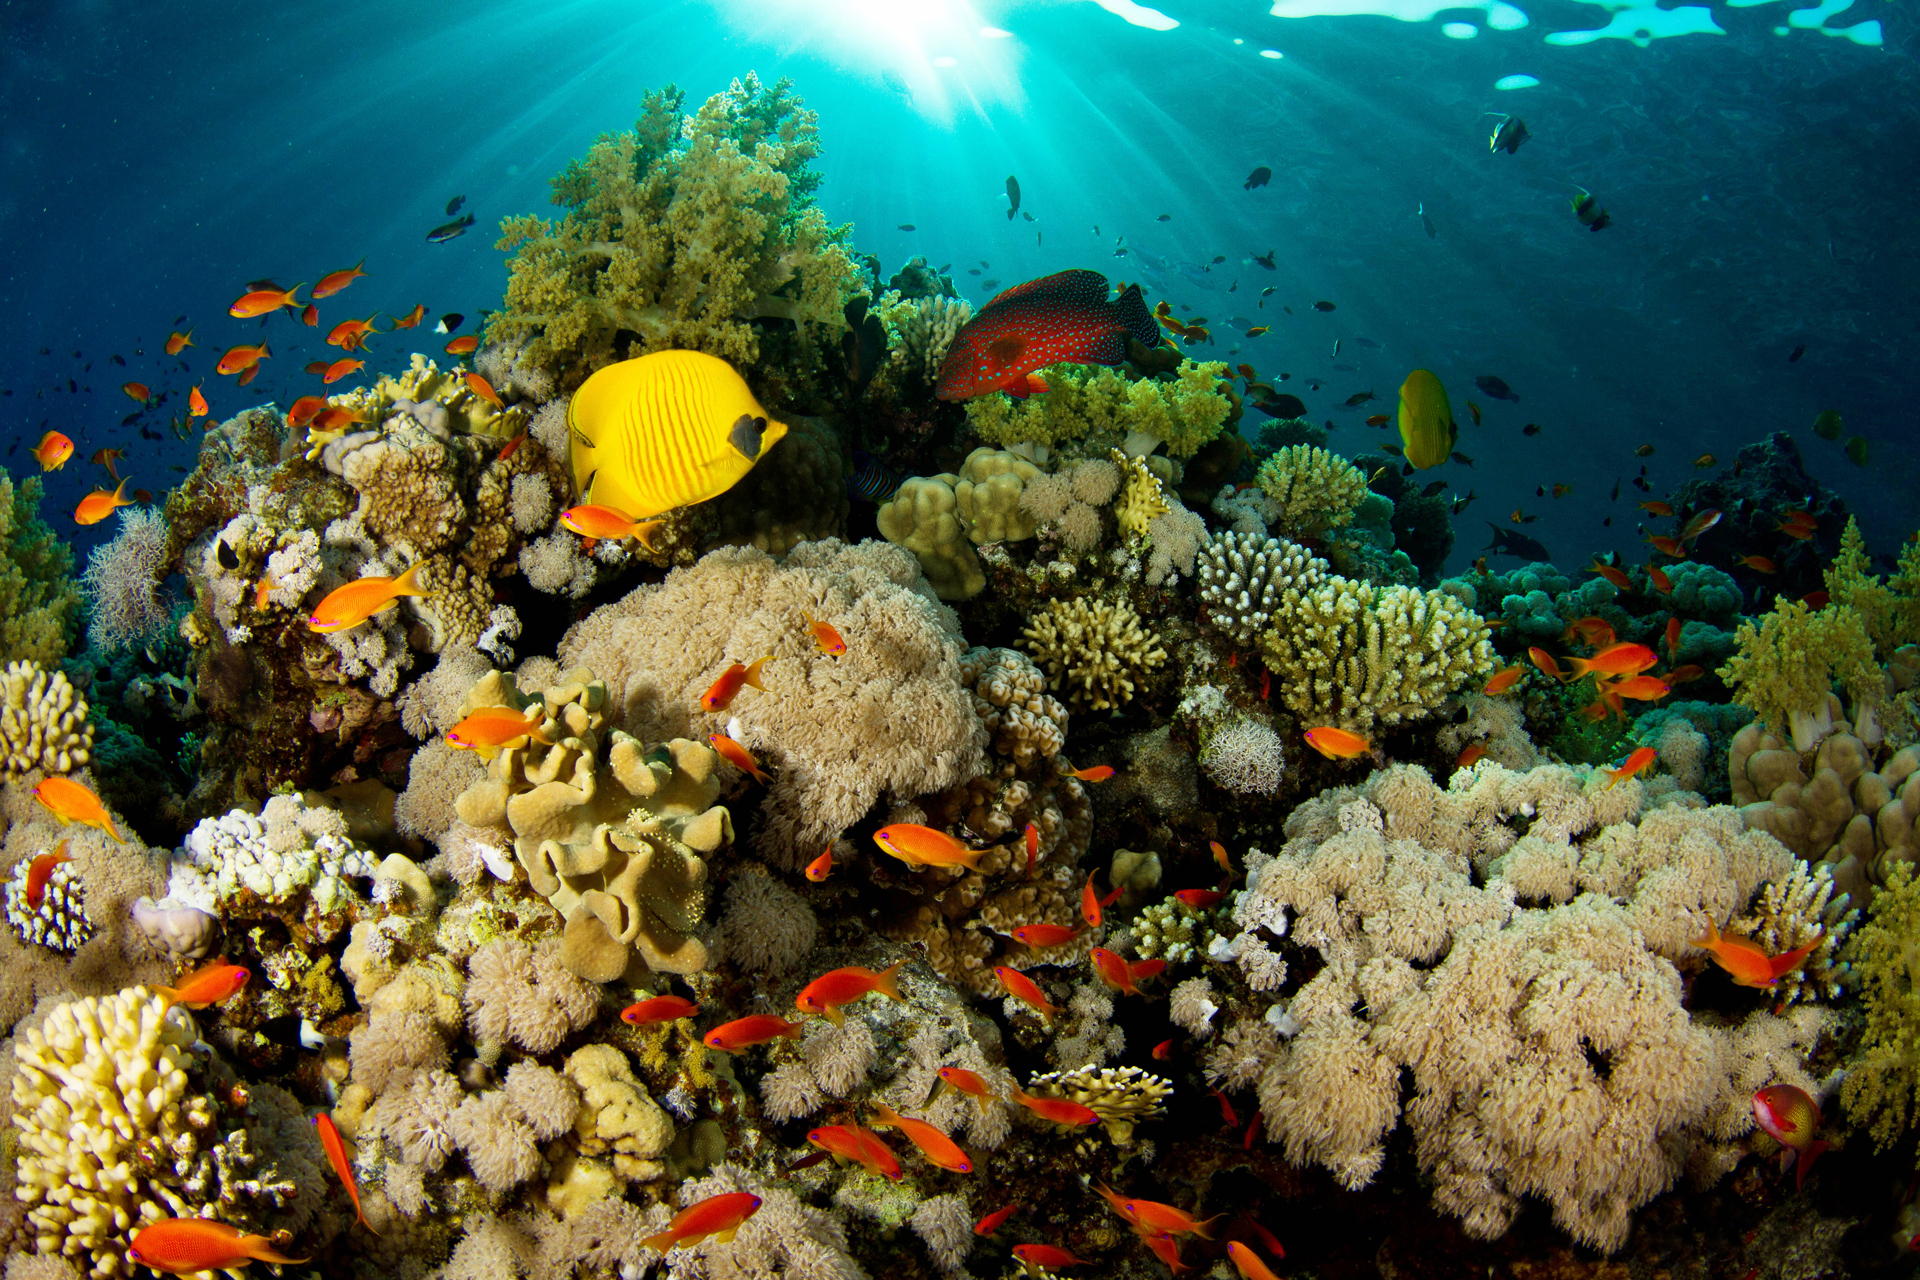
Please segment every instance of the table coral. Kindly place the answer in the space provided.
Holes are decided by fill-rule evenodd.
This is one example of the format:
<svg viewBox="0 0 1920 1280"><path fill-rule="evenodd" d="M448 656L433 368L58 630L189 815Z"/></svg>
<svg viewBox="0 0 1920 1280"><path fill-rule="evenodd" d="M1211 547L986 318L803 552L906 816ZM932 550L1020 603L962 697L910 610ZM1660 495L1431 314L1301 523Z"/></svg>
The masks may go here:
<svg viewBox="0 0 1920 1280"><path fill-rule="evenodd" d="M1096 1112L1116 1147L1131 1144L1134 1129L1139 1123L1165 1115L1165 1100L1172 1095L1172 1082L1136 1067L1086 1067L1037 1075L1030 1080L1027 1091L1037 1096L1070 1099Z"/></svg>
<svg viewBox="0 0 1920 1280"><path fill-rule="evenodd" d="M0 673L0 774L11 781L33 770L64 774L83 769L89 761L93 738L86 699L78 693L63 672L43 670L34 660L15 660Z"/></svg>
<svg viewBox="0 0 1920 1280"><path fill-rule="evenodd" d="M1125 599L1109 602L1077 597L1071 600L1054 600L1022 630L1023 642L1048 671L1052 687L1065 692L1069 705L1077 709L1102 710L1124 705L1133 699L1137 684L1144 681L1168 656L1153 633L1142 627L1139 617Z"/></svg>
<svg viewBox="0 0 1920 1280"><path fill-rule="evenodd" d="M1289 537L1317 536L1350 523L1368 492L1364 474L1351 463L1327 450L1307 445L1294 445L1277 451L1262 463L1256 475L1257 484L1272 505L1265 519L1271 531Z"/></svg>
<svg viewBox="0 0 1920 1280"><path fill-rule="evenodd" d="M820 178L808 166L820 154L815 119L784 80L767 89L752 75L711 98L692 116L682 115L683 93L673 86L647 94L634 130L602 138L552 182L554 202L568 210L556 224L530 215L506 220L499 247L510 252L506 305L488 320L487 341L523 344L529 362L557 371L559 387L572 388L609 361L670 349L697 350L748 365L759 356L761 338L750 318L775 316L824 333L838 333L857 272L843 245L845 231L830 227L811 200Z"/></svg>

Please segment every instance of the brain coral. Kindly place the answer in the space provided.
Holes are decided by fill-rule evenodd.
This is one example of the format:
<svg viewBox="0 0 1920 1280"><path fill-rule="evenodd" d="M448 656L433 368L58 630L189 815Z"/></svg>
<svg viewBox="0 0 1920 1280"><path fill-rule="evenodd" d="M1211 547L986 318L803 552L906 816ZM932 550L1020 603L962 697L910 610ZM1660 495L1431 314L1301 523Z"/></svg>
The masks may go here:
<svg viewBox="0 0 1920 1280"><path fill-rule="evenodd" d="M763 856L795 868L862 816L885 794L902 800L951 786L979 772L986 735L961 680L959 622L933 597L909 552L874 540L850 546L832 539L800 544L783 561L751 548L722 548L594 613L563 638L559 657L569 665L589 666L605 679L612 696L609 719L648 741L731 731L775 778L766 795L757 841ZM769 692L745 688L719 716L701 711L699 698L729 663L751 661L772 654L762 676ZM806 615L828 622L840 632L848 650L837 658L821 651L806 628Z"/></svg>

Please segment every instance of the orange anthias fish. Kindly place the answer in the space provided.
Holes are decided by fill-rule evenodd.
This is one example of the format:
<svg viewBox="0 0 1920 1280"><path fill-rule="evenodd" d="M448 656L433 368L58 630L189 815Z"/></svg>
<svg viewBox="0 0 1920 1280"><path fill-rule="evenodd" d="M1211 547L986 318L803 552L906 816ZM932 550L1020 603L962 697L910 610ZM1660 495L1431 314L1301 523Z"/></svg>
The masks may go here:
<svg viewBox="0 0 1920 1280"><path fill-rule="evenodd" d="M1743 565L1759 573L1771 575L1777 573L1777 567L1774 562L1766 557L1757 555L1745 555L1735 557L1735 562Z"/></svg>
<svg viewBox="0 0 1920 1280"><path fill-rule="evenodd" d="M1276 1275L1248 1244L1237 1241L1230 1241L1227 1246L1228 1257L1234 1264L1243 1280L1277 1280Z"/></svg>
<svg viewBox="0 0 1920 1280"><path fill-rule="evenodd" d="M1204 889L1186 889L1176 892L1173 896L1182 906L1195 911L1205 910L1217 904L1225 896L1223 891Z"/></svg>
<svg viewBox="0 0 1920 1280"><path fill-rule="evenodd" d="M1043 949L1063 945L1079 935L1079 929L1043 922L1020 925L1010 933L1015 940L1030 948Z"/></svg>
<svg viewBox="0 0 1920 1280"><path fill-rule="evenodd" d="M196 345L191 341L192 327L185 334L175 331L170 333L164 348L167 355L177 355L184 348Z"/></svg>
<svg viewBox="0 0 1920 1280"><path fill-rule="evenodd" d="M1455 770L1468 768L1487 756L1488 752L1487 748L1481 744L1472 744L1462 750L1456 759L1454 766Z"/></svg>
<svg viewBox="0 0 1920 1280"><path fill-rule="evenodd" d="M1664 633L1664 640L1670 659L1677 655L1678 646L1682 635L1683 625L1681 619L1675 615L1670 617Z"/></svg>
<svg viewBox="0 0 1920 1280"><path fill-rule="evenodd" d="M120 478L117 472L117 461L125 456L124 448L104 447L95 451L90 460L93 464L105 467L117 482Z"/></svg>
<svg viewBox="0 0 1920 1280"><path fill-rule="evenodd" d="M531 742L554 745L542 730L545 718L544 705L536 703L523 712L500 706L477 708L447 732L446 739L454 748L475 750L482 760L491 760L502 749L522 747Z"/></svg>
<svg viewBox="0 0 1920 1280"><path fill-rule="evenodd" d="M1176 1278L1197 1269L1193 1266L1182 1261L1179 1254L1179 1245L1171 1235L1148 1235L1141 1237L1149 1250L1163 1263L1168 1267L1172 1275Z"/></svg>
<svg viewBox="0 0 1920 1280"><path fill-rule="evenodd" d="M144 406L152 399L152 393L146 385L135 381L129 381L122 385L123 392L138 403Z"/></svg>
<svg viewBox="0 0 1920 1280"><path fill-rule="evenodd" d="M930 866L963 866L972 871L979 871L978 860L986 851L973 849L946 833L919 824L894 823L875 831L873 838L882 850L903 861L912 864Z"/></svg>
<svg viewBox="0 0 1920 1280"><path fill-rule="evenodd" d="M1709 916L1707 935L1689 944L1709 951L1717 964L1731 975L1736 985L1770 990L1780 978L1793 970L1820 944L1820 939L1781 955L1769 955L1759 945L1745 937L1722 937L1713 919Z"/></svg>
<svg viewBox="0 0 1920 1280"><path fill-rule="evenodd" d="M1096 947L1091 950L1090 959L1097 976L1103 984L1122 993L1136 996L1140 994L1134 985L1125 959L1112 951Z"/></svg>
<svg viewBox="0 0 1920 1280"><path fill-rule="evenodd" d="M1217 841L1209 841L1209 847L1216 863L1230 878L1234 873L1228 853L1224 846Z"/></svg>
<svg viewBox="0 0 1920 1280"><path fill-rule="evenodd" d="M309 421L310 428L314 431L336 431L351 423L365 420L359 413L346 407L330 405L319 410Z"/></svg>
<svg viewBox="0 0 1920 1280"><path fill-rule="evenodd" d="M1091 1265L1086 1260L1080 1259L1067 1250L1049 1245L1036 1243L1016 1246L1012 1251L1013 1256L1022 1263L1027 1275L1036 1275L1036 1270L1053 1271L1063 1267Z"/></svg>
<svg viewBox="0 0 1920 1280"><path fill-rule="evenodd" d="M233 375L253 366L260 360L272 357L265 342L258 344L239 344L228 349L221 357L216 366L216 373L223 375Z"/></svg>
<svg viewBox="0 0 1920 1280"><path fill-rule="evenodd" d="M832 847L830 846L804 868L807 880L817 883L824 882L829 876L833 867Z"/></svg>
<svg viewBox="0 0 1920 1280"><path fill-rule="evenodd" d="M1658 518L1665 518L1673 516L1674 512L1672 507L1664 501L1652 500L1654 501L1644 501L1637 504L1641 509Z"/></svg>
<svg viewBox="0 0 1920 1280"><path fill-rule="evenodd" d="M876 1134L858 1125L836 1125L817 1128L807 1135L808 1142L831 1155L837 1164L850 1161L861 1164L871 1172L893 1181L900 1181L902 1172L896 1156Z"/></svg>
<svg viewBox="0 0 1920 1280"><path fill-rule="evenodd" d="M730 1053L736 1052L780 1038L800 1038L802 1030L801 1026L774 1015L750 1015L723 1024L707 1033L702 1042L708 1048Z"/></svg>
<svg viewBox="0 0 1920 1280"><path fill-rule="evenodd" d="M317 375L324 374L329 366L329 362L323 360L309 361L304 367L304 371L311 375Z"/></svg>
<svg viewBox="0 0 1920 1280"><path fill-rule="evenodd" d="M1090 927L1099 927L1102 921L1102 909L1116 901L1123 888L1117 885L1104 897L1097 894L1093 886L1093 872L1090 871L1083 889L1081 906L1083 918Z"/></svg>
<svg viewBox="0 0 1920 1280"><path fill-rule="evenodd" d="M1694 541L1721 521L1724 513L1719 509L1709 509L1696 515L1685 524L1680 535L1681 542Z"/></svg>
<svg viewBox="0 0 1920 1280"><path fill-rule="evenodd" d="M849 966L833 970L807 984L796 996L795 1006L803 1012L823 1015L837 1025L845 1021L840 1007L871 994L878 994L897 1001L902 1000L897 984L896 975L904 961L900 961L879 972L859 966Z"/></svg>
<svg viewBox="0 0 1920 1280"><path fill-rule="evenodd" d="M1620 642L1602 649L1590 659L1570 658L1567 679L1576 680L1590 673L1609 676L1636 675L1655 665L1658 659L1656 654L1645 646L1630 642Z"/></svg>
<svg viewBox="0 0 1920 1280"><path fill-rule="evenodd" d="M270 593L277 588L277 583L270 574L263 574L256 585L254 599L254 609L259 612L267 611Z"/></svg>
<svg viewBox="0 0 1920 1280"><path fill-rule="evenodd" d="M1559 668L1555 659L1545 651L1537 647L1531 647L1528 651L1529 657L1536 667L1544 674L1556 679L1567 680L1567 674Z"/></svg>
<svg viewBox="0 0 1920 1280"><path fill-rule="evenodd" d="M1036 824L1029 822L1024 829L1024 840L1026 852L1026 876L1031 880L1036 862L1039 846L1039 832Z"/></svg>
<svg viewBox="0 0 1920 1280"><path fill-rule="evenodd" d="M1128 1199L1122 1202L1121 1213L1148 1235L1173 1235L1196 1234L1203 1239L1212 1239L1209 1228L1212 1224L1227 1216L1224 1212L1202 1221L1172 1205L1143 1199Z"/></svg>
<svg viewBox="0 0 1920 1280"><path fill-rule="evenodd" d="M1498 671L1483 688L1483 693L1488 696L1500 696L1510 691L1525 675L1525 667L1515 666Z"/></svg>
<svg viewBox="0 0 1920 1280"><path fill-rule="evenodd" d="M979 1236L988 1237L992 1236L1020 1206L1016 1204L1012 1204L984 1216L975 1224L974 1233Z"/></svg>
<svg viewBox="0 0 1920 1280"><path fill-rule="evenodd" d="M478 373L469 372L464 375L466 383L476 396L492 405L497 409L504 409L503 400L487 379Z"/></svg>
<svg viewBox="0 0 1920 1280"><path fill-rule="evenodd" d="M394 606L402 596L423 597L432 594L418 585L417 576L424 562L413 565L396 577L367 576L336 589L322 600L308 620L309 630L324 634L343 631L361 624L376 613Z"/></svg>
<svg viewBox="0 0 1920 1280"><path fill-rule="evenodd" d="M673 1248L686 1248L715 1236L721 1244L730 1242L741 1225L756 1213L762 1202L760 1196L745 1192L721 1194L704 1199L682 1210L673 1217L665 1229L641 1240L641 1245L664 1253Z"/></svg>
<svg viewBox="0 0 1920 1280"><path fill-rule="evenodd" d="M256 363L242 371L237 380L238 386L246 386L257 377L260 370L260 365Z"/></svg>
<svg viewBox="0 0 1920 1280"><path fill-rule="evenodd" d="M210 413L210 407L202 392L200 385L196 384L190 389L189 400L189 415L193 417L206 416Z"/></svg>
<svg viewBox="0 0 1920 1280"><path fill-rule="evenodd" d="M1671 691L1669 683L1660 677L1652 675L1640 675L1612 681L1601 686L1604 693L1610 697L1634 700L1658 700L1669 695Z"/></svg>
<svg viewBox="0 0 1920 1280"><path fill-rule="evenodd" d="M323 1148L335 1173L347 1191L355 1207L357 1220L373 1234L379 1234L366 1220L361 1205L357 1187L347 1156L343 1139L329 1114L321 1113L315 1117L315 1122Z"/></svg>
<svg viewBox="0 0 1920 1280"><path fill-rule="evenodd" d="M772 781L749 751L735 740L725 734L709 734L709 741L721 758L750 775L762 785L770 785Z"/></svg>
<svg viewBox="0 0 1920 1280"><path fill-rule="evenodd" d="M240 1267L253 1260L298 1266L309 1259L288 1257L275 1251L266 1235L245 1234L229 1224L198 1218L168 1218L153 1223L135 1233L126 1251L127 1261L160 1272L183 1276Z"/></svg>
<svg viewBox="0 0 1920 1280"><path fill-rule="evenodd" d="M846 643L837 630L826 622L815 619L802 610L802 617L806 619L807 626L818 649L826 655L836 657L844 655L847 650Z"/></svg>
<svg viewBox="0 0 1920 1280"><path fill-rule="evenodd" d="M365 362L361 360L343 358L328 365L322 376L323 384L330 384L364 367Z"/></svg>
<svg viewBox="0 0 1920 1280"><path fill-rule="evenodd" d="M355 267L326 274L314 287L311 296L316 299L328 297L338 293L345 289L356 279L368 276L361 268L364 264L364 257Z"/></svg>
<svg viewBox="0 0 1920 1280"><path fill-rule="evenodd" d="M949 1066L941 1068L937 1074L942 1086L972 1096L984 1113L988 1099L996 1099L998 1095L979 1074L967 1069Z"/></svg>
<svg viewBox="0 0 1920 1280"><path fill-rule="evenodd" d="M569 508L561 513L560 522L566 528L585 538L611 540L636 538L650 550L654 549L650 540L653 533L665 523L661 520L636 521L611 507L590 504Z"/></svg>
<svg viewBox="0 0 1920 1280"><path fill-rule="evenodd" d="M1657 759L1657 751L1651 747L1640 747L1629 755L1620 768L1603 770L1609 777L1608 789L1644 770Z"/></svg>
<svg viewBox="0 0 1920 1280"><path fill-rule="evenodd" d="M1622 591L1632 591L1631 582L1627 575L1617 567L1600 562L1596 556L1588 567L1588 571L1597 573L1618 589Z"/></svg>
<svg viewBox="0 0 1920 1280"><path fill-rule="evenodd" d="M1602 648L1614 644L1616 640L1615 628L1603 618L1593 616L1577 619L1570 623L1562 637L1562 641L1571 641L1578 637L1581 642L1596 648Z"/></svg>
<svg viewBox="0 0 1920 1280"><path fill-rule="evenodd" d="M1677 539L1663 535L1649 535L1643 539L1660 552L1676 559L1686 559L1688 554L1685 547Z"/></svg>
<svg viewBox="0 0 1920 1280"><path fill-rule="evenodd" d="M300 314L301 322L307 327L318 327L318 312L317 305L310 301L303 309Z"/></svg>
<svg viewBox="0 0 1920 1280"><path fill-rule="evenodd" d="M620 1015L622 1021L632 1026L640 1027L692 1017L698 1014L699 1006L695 1003L677 995L669 994L651 997L624 1008Z"/></svg>
<svg viewBox="0 0 1920 1280"><path fill-rule="evenodd" d="M1365 754L1371 750L1371 744L1365 736L1351 731L1331 726L1316 726L1307 730L1304 735L1309 746L1329 759L1352 759Z"/></svg>
<svg viewBox="0 0 1920 1280"><path fill-rule="evenodd" d="M1092 782L1100 782L1111 778L1115 772L1113 766L1103 765L1098 765L1071 771L1070 776L1083 781Z"/></svg>
<svg viewBox="0 0 1920 1280"><path fill-rule="evenodd" d="M177 1004L192 1009L202 1008L228 999L244 988L251 975L245 967L215 961L190 974L177 988L156 985L151 989L166 1000L169 1005Z"/></svg>
<svg viewBox="0 0 1920 1280"><path fill-rule="evenodd" d="M471 335L466 335L452 339L447 343L444 349L447 354L462 356L473 353L479 344L478 337Z"/></svg>
<svg viewBox="0 0 1920 1280"><path fill-rule="evenodd" d="M1648 565L1649 577L1657 590L1664 594L1672 594L1673 586L1670 576L1658 566Z"/></svg>
<svg viewBox="0 0 1920 1280"><path fill-rule="evenodd" d="M715 680L700 700L701 709L713 714L724 711L743 687L750 686L762 692L768 692L760 677L762 669L773 658L769 654L747 665L736 662L729 665Z"/></svg>
<svg viewBox="0 0 1920 1280"><path fill-rule="evenodd" d="M35 785L31 794L63 825L74 824L96 827L118 843L125 843L98 797L86 787L61 776L51 776Z"/></svg>
<svg viewBox="0 0 1920 1280"><path fill-rule="evenodd" d="M1018 400L1031 393L1027 374L1060 362L1117 366L1125 357L1129 336L1149 347L1160 345L1162 331L1143 301L1137 283L1110 302L1106 277L1092 270L1074 268L1011 287L984 304L956 334L939 369L935 395L940 399L955 402L1003 390Z"/></svg>
<svg viewBox="0 0 1920 1280"><path fill-rule="evenodd" d="M1702 678L1706 674L1703 668L1696 664L1687 664L1669 671L1664 677L1669 687L1678 685Z"/></svg>
<svg viewBox="0 0 1920 1280"><path fill-rule="evenodd" d="M900 1115L884 1103L879 1103L872 1123L875 1128L892 1128L898 1130L932 1163L953 1172L970 1174L973 1170L972 1162L962 1149L943 1131L924 1121Z"/></svg>
<svg viewBox="0 0 1920 1280"><path fill-rule="evenodd" d="M1012 1092L1012 1099L1042 1119L1061 1126L1079 1127L1099 1122L1098 1114L1084 1105L1067 1099L1034 1097L1016 1088Z"/></svg>
<svg viewBox="0 0 1920 1280"><path fill-rule="evenodd" d="M1813 1160L1831 1145L1815 1136L1821 1117L1820 1107L1808 1093L1792 1085L1774 1084L1757 1089L1750 1100L1756 1124L1785 1148L1782 1163L1782 1173L1789 1167L1796 1169L1796 1190L1802 1186Z"/></svg>
<svg viewBox="0 0 1920 1280"><path fill-rule="evenodd" d="M994 969L994 974L1011 996L1032 1008L1048 1027L1058 1011L1036 984L1018 971L1006 966L999 966Z"/></svg>
<svg viewBox="0 0 1920 1280"><path fill-rule="evenodd" d="M1803 524L1787 521L1776 525L1776 531L1789 538L1799 541L1809 540L1815 535L1816 529L1815 525Z"/></svg>
<svg viewBox="0 0 1920 1280"><path fill-rule="evenodd" d="M424 304L416 304L415 308L403 316L395 318L394 323L396 329L410 329L417 326L423 318L425 314Z"/></svg>
<svg viewBox="0 0 1920 1280"><path fill-rule="evenodd" d="M338 346L347 351L364 350L367 337L378 332L372 325L378 312L364 320L349 319L336 324L329 332L325 340L326 344Z"/></svg>
<svg viewBox="0 0 1920 1280"><path fill-rule="evenodd" d="M36 447L32 450L32 454L42 467L43 472L61 469L73 454L75 449L73 441L61 432L49 430L45 433Z"/></svg>
<svg viewBox="0 0 1920 1280"><path fill-rule="evenodd" d="M236 318L247 319L265 315L284 307L297 309L302 305L294 295L304 286L303 282L288 290L260 289L246 293L229 306L229 314Z"/></svg>
<svg viewBox="0 0 1920 1280"><path fill-rule="evenodd" d="M314 395L299 397L287 411L287 422L294 427L304 426L329 405L325 397Z"/></svg>
<svg viewBox="0 0 1920 1280"><path fill-rule="evenodd" d="M60 864L73 861L66 851L67 843L63 840L53 852L38 855L29 862L25 883L25 898L30 907L38 910L43 900L46 886L53 872Z"/></svg>

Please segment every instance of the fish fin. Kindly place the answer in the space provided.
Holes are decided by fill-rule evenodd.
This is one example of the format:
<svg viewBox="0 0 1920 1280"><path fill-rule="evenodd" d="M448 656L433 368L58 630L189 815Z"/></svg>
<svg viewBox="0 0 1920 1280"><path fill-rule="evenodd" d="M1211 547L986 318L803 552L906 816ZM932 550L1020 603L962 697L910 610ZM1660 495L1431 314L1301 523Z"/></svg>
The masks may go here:
<svg viewBox="0 0 1920 1280"><path fill-rule="evenodd" d="M1228 1216L1227 1212L1222 1212L1202 1221L1195 1222L1193 1230L1200 1238L1209 1240L1213 1238L1209 1229L1211 1225Z"/></svg>
<svg viewBox="0 0 1920 1280"><path fill-rule="evenodd" d="M844 1015L838 1006L826 1005L818 1011L837 1027L844 1025Z"/></svg>
<svg viewBox="0 0 1920 1280"><path fill-rule="evenodd" d="M1025 374L1020 374L1011 378L998 389L1017 401L1027 399L1029 393L1027 380Z"/></svg>
<svg viewBox="0 0 1920 1280"><path fill-rule="evenodd" d="M644 1238L639 1242L642 1247L653 1249L662 1253L674 1247L677 1239L676 1233L669 1229Z"/></svg>
<svg viewBox="0 0 1920 1280"><path fill-rule="evenodd" d="M732 1242L738 1230L738 1223L734 1226L726 1229L715 1234L714 1238L718 1244L727 1244Z"/></svg>
<svg viewBox="0 0 1920 1280"><path fill-rule="evenodd" d="M765 663L772 660L773 655L766 655L747 666L742 682L764 692L769 692L760 679L760 672Z"/></svg>
<svg viewBox="0 0 1920 1280"><path fill-rule="evenodd" d="M1806 1176L1814 1160L1820 1153L1830 1149L1832 1145L1823 1139L1814 1139L1805 1149L1803 1154L1797 1153L1800 1157L1794 1162L1796 1169L1796 1191L1803 1187Z"/></svg>
<svg viewBox="0 0 1920 1280"><path fill-rule="evenodd" d="M652 543L652 535L665 525L665 520L650 520L636 523L633 527L632 534L649 552L658 553L658 548ZM591 551L594 540L589 540L586 550Z"/></svg>
<svg viewBox="0 0 1920 1280"><path fill-rule="evenodd" d="M421 560L408 567L393 583L393 594L396 600L390 600L388 604L397 603L397 596L406 595L425 597L433 594L420 586L418 580L418 573L425 566L425 561Z"/></svg>
<svg viewBox="0 0 1920 1280"><path fill-rule="evenodd" d="M1716 923L1709 914L1707 921L1707 932L1704 937L1691 941L1689 945L1706 949L1712 950L1718 946L1721 940Z"/></svg>
<svg viewBox="0 0 1920 1280"><path fill-rule="evenodd" d="M897 1001L903 1000L897 985L896 974L905 961L898 961L875 976L873 989L880 994Z"/></svg>
<svg viewBox="0 0 1920 1280"><path fill-rule="evenodd" d="M901 1118L898 1113L884 1102L877 1102L874 1116L869 1121L870 1125L875 1128L887 1127L898 1128Z"/></svg>
<svg viewBox="0 0 1920 1280"><path fill-rule="evenodd" d="M1130 285L1114 302L1116 318L1128 334L1150 348L1158 345L1161 339L1159 326L1144 302L1138 282Z"/></svg>

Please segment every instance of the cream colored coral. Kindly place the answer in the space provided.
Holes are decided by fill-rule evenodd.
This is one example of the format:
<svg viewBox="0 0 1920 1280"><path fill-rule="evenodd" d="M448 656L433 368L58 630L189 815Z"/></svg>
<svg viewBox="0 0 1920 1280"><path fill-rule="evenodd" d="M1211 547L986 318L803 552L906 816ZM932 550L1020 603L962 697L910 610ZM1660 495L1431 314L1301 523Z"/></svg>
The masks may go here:
<svg viewBox="0 0 1920 1280"><path fill-rule="evenodd" d="M888 291L878 309L883 320L896 336L889 353L890 364L929 384L936 382L939 370L953 339L971 315L971 307L964 300L941 297L902 300L896 292Z"/></svg>
<svg viewBox="0 0 1920 1280"><path fill-rule="evenodd" d="M960 677L973 693L975 711L991 736L994 751L1012 758L1017 767L1027 767L1038 758L1056 756L1065 743L1069 714L1059 701L1046 693L1046 678L1029 658L1015 650L996 648L973 648L962 657Z"/></svg>
<svg viewBox="0 0 1920 1280"><path fill-rule="evenodd" d="M1021 499L1026 484L1045 474L1039 467L1017 454L990 448L977 448L963 462L954 488L955 508L971 540L977 545L995 542L1032 539L1039 524L1035 516L1022 508Z"/></svg>
<svg viewBox="0 0 1920 1280"><path fill-rule="evenodd" d="M1277 513L1268 520L1273 533L1292 538L1316 536L1350 523L1368 491L1365 475L1350 462L1322 448L1301 444L1283 447L1262 463L1255 476L1262 491L1277 505Z"/></svg>
<svg viewBox="0 0 1920 1280"><path fill-rule="evenodd" d="M1085 1067L1033 1076L1027 1091L1039 1097L1064 1098L1084 1105L1098 1114L1111 1139L1118 1147L1131 1144L1133 1130L1138 1123L1164 1115L1165 1101L1172 1093L1171 1081L1131 1066L1127 1067Z"/></svg>
<svg viewBox="0 0 1920 1280"><path fill-rule="evenodd" d="M915 554L931 586L942 600L969 599L985 588L985 576L968 535L967 521L959 509L955 486L960 482L958 476L945 473L931 477L908 477L888 502L881 504L875 517L879 531L888 541Z"/></svg>
<svg viewBox="0 0 1920 1280"><path fill-rule="evenodd" d="M1169 509L1160 481L1145 465L1139 457L1128 455L1116 449L1111 456L1120 469L1124 480L1121 496L1114 507L1122 535L1134 537L1145 537L1152 522L1168 513Z"/></svg>
<svg viewBox="0 0 1920 1280"><path fill-rule="evenodd" d="M1219 388L1226 371L1225 363L1183 361L1171 379L1130 378L1116 368L1055 365L1041 371L1050 391L1017 403L1004 396L982 396L966 402L969 424L981 438L1003 445L1026 443L1051 446L1064 440L1095 436L1124 438L1128 454L1148 454L1164 443L1170 456L1190 457L1219 434L1232 407Z"/></svg>
<svg viewBox="0 0 1920 1280"><path fill-rule="evenodd" d="M1021 633L1027 647L1048 671L1053 689L1064 690L1069 704L1075 708L1101 710L1123 705L1132 699L1137 682L1165 662L1166 652L1124 599L1111 603L1078 597L1068 601L1054 600Z"/></svg>
<svg viewBox="0 0 1920 1280"><path fill-rule="evenodd" d="M45 670L32 660L9 662L0 679L0 769L9 780L39 768L50 773L68 773L84 768L89 760L94 731L88 719L88 704L61 672Z"/></svg>
<svg viewBox="0 0 1920 1280"><path fill-rule="evenodd" d="M1462 687L1492 671L1495 659L1486 622L1450 595L1403 586L1381 587L1333 576L1273 614L1273 622L1263 639L1263 651L1283 704L1309 725L1332 725L1363 732L1378 724L1391 724L1428 715Z"/></svg>
<svg viewBox="0 0 1920 1280"><path fill-rule="evenodd" d="M583 1104L574 1127L574 1141L584 1157L610 1161L614 1169L629 1180L644 1181L661 1177L665 1171L660 1159L674 1138L673 1121L641 1086L622 1050L610 1044L591 1044L573 1052L564 1063L564 1074L580 1089Z"/></svg>

